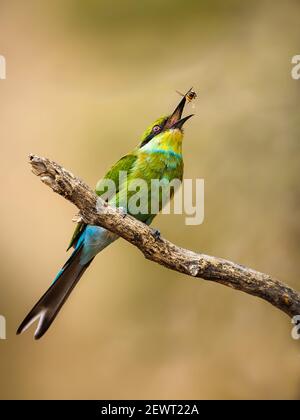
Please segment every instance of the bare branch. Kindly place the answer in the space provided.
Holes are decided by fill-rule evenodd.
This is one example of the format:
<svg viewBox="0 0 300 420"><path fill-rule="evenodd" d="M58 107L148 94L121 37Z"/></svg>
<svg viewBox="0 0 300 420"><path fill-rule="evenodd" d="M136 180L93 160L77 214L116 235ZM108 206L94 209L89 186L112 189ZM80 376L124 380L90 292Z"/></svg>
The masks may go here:
<svg viewBox="0 0 300 420"><path fill-rule="evenodd" d="M48 186L78 207L82 219L89 224L102 226L115 233L137 247L144 255L148 259L168 268L191 276L213 281L258 297L267 301L291 317L300 314L300 293L287 286L271 276L223 259L194 252L180 247L163 238L146 225L108 205L91 190L84 182L56 163L46 158L30 155L30 162L34 174L38 176Z"/></svg>

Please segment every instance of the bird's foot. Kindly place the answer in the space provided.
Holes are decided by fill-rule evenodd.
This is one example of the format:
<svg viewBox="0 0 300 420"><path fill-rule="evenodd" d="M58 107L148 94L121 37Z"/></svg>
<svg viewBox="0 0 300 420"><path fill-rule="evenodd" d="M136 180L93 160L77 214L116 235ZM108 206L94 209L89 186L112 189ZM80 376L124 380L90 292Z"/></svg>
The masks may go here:
<svg viewBox="0 0 300 420"><path fill-rule="evenodd" d="M152 235L156 241L157 240L160 239L161 235L161 233L158 229L154 228L151 228L151 231Z"/></svg>

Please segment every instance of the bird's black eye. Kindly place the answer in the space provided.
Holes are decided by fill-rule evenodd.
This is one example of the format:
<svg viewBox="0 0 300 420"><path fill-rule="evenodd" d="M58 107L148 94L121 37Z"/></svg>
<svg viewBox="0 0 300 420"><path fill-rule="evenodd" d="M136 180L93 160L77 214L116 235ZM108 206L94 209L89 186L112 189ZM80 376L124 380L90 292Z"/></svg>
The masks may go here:
<svg viewBox="0 0 300 420"><path fill-rule="evenodd" d="M156 125L152 128L152 132L154 133L158 133L161 129L162 128L158 125Z"/></svg>

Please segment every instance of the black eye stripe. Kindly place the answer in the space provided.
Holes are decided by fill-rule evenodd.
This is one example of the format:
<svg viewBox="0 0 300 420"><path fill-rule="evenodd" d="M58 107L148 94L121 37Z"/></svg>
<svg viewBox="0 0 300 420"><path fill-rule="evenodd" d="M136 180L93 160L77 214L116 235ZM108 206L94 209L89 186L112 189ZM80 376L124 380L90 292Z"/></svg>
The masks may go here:
<svg viewBox="0 0 300 420"><path fill-rule="evenodd" d="M163 123L159 125L155 125L152 129L151 133L144 139L140 146L141 149L144 145L145 145L154 137L158 134L162 132L166 123L166 121L163 122ZM156 131L155 132L154 128L157 127L160 129Z"/></svg>
<svg viewBox="0 0 300 420"><path fill-rule="evenodd" d="M140 146L140 148L144 146L146 144L154 137L156 133L152 133L146 137L143 141Z"/></svg>
<svg viewBox="0 0 300 420"><path fill-rule="evenodd" d="M162 131L162 126L156 125L152 128L152 131L144 140L141 144L140 148L144 146L146 144L154 137L159 133ZM157 128L155 131L154 128L157 127Z"/></svg>

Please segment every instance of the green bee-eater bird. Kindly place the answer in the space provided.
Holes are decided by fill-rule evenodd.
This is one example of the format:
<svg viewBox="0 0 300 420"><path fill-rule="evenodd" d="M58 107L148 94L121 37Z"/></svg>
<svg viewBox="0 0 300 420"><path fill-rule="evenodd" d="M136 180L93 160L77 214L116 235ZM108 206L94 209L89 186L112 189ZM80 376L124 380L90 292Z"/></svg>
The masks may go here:
<svg viewBox="0 0 300 420"><path fill-rule="evenodd" d="M171 181L175 179L182 180L183 174L182 144L183 136L183 125L192 115L182 118L182 113L187 100L189 100L191 89L183 97L175 110L171 115L159 118L145 131L138 145L128 154L122 157L107 173L104 178L97 183L96 192L99 196L103 195L105 180L113 180L115 187L114 196L106 197L107 202L122 208L139 220L147 224L151 223L157 212L152 214L151 210L134 214L130 210L127 205L128 197L133 194L130 185L138 179L144 180L149 187L146 200L151 201L151 180L166 180ZM57 275L50 287L25 318L17 330L18 335L27 329L35 320L40 319L34 336L38 340L48 329L75 286L96 255L115 240L118 236L103 228L79 222L76 228L69 246L74 248L73 252ZM127 172L125 182L120 182L119 171ZM158 212L162 207L162 201L159 195Z"/></svg>

